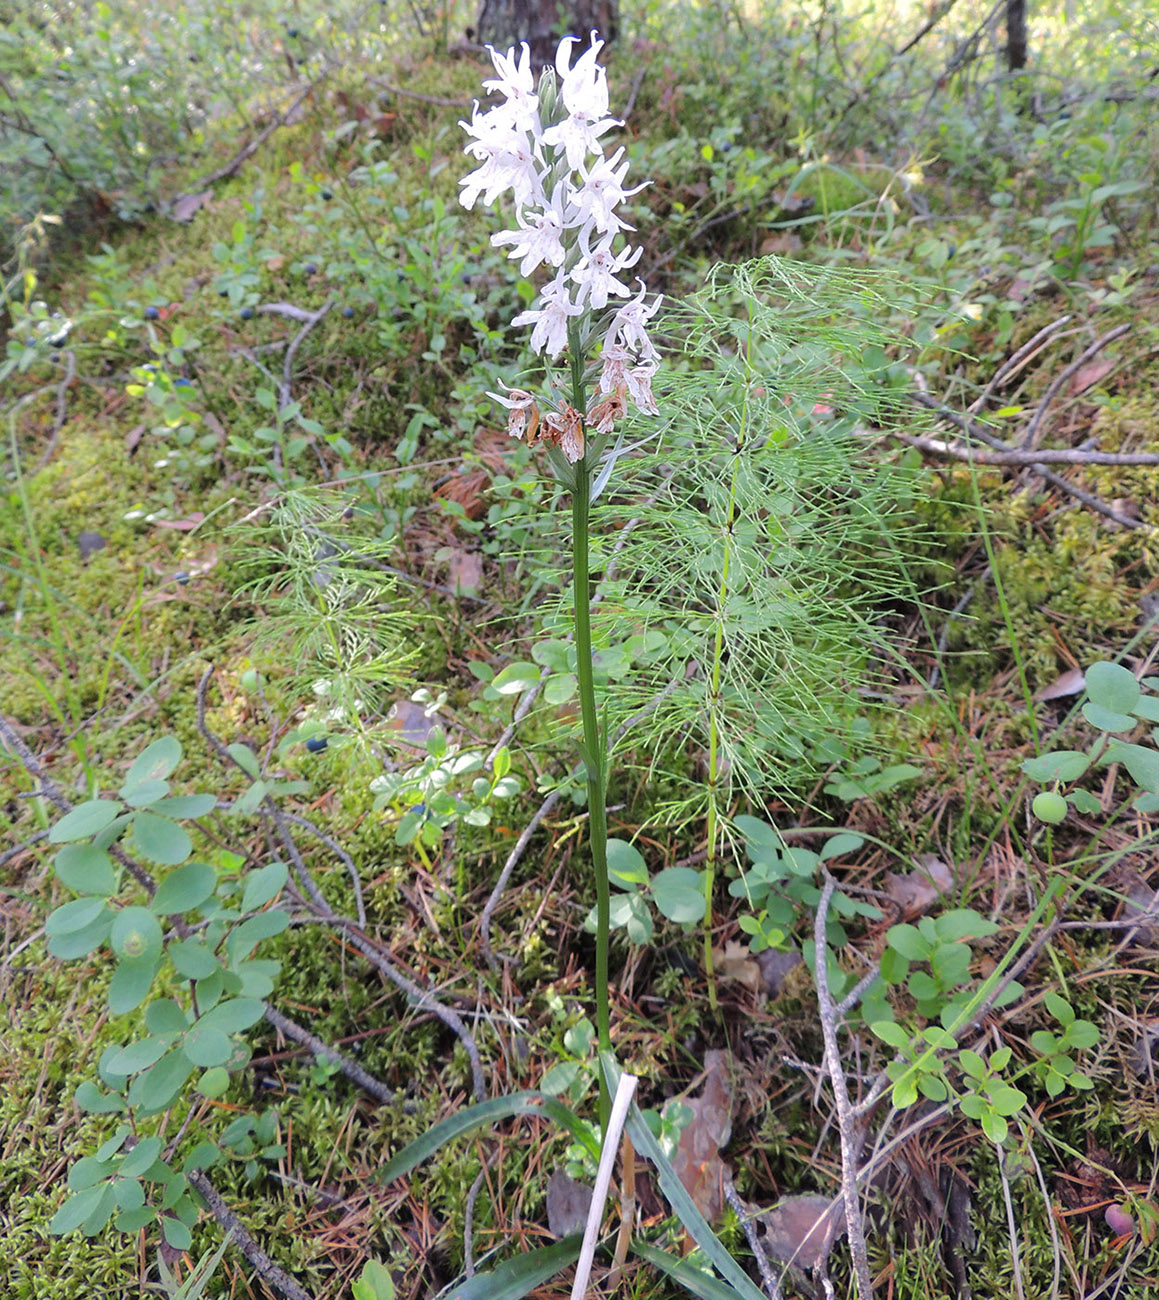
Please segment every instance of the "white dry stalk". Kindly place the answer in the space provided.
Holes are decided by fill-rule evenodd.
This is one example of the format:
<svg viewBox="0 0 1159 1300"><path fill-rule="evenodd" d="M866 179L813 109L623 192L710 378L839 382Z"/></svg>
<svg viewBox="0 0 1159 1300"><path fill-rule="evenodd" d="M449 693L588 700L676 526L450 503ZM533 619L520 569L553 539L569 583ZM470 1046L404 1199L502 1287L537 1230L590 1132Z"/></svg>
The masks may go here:
<svg viewBox="0 0 1159 1300"><path fill-rule="evenodd" d="M571 1300L581 1300L587 1289L612 1174L623 1130L638 1081L637 1077L624 1072L620 1075L607 1127L604 1134L602 1151L593 1191L592 1199L571 1294Z"/></svg>

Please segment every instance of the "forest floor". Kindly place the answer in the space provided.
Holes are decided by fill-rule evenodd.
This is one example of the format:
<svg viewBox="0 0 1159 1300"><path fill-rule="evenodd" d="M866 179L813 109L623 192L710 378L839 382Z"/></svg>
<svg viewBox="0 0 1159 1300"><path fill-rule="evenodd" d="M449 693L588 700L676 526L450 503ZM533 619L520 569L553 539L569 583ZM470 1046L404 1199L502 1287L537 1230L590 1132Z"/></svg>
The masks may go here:
<svg viewBox="0 0 1159 1300"><path fill-rule="evenodd" d="M0 944L0 1297L49 1300L162 1292L161 1262L183 1277L222 1241L221 1217L58 1235L47 1227L119 1121L73 1097L148 1020L139 1002L117 1015L117 952L66 943L82 855L55 826L67 807L133 796L137 754L171 736L175 794L214 796L187 824L191 851L260 916L272 867L293 923L264 939L247 993L274 1010L249 1030L221 1088L208 1076L132 1129L177 1163L220 1146L205 1173L242 1225L313 1300L338 1300L373 1257L389 1267L398 1297L432 1297L471 1269L553 1241L592 1159L544 1118L506 1115L447 1144L404 1178L383 1180L387 1160L474 1101L541 1087L591 1119L595 1109L592 900L568 661L566 499L487 394L529 364L511 320L535 292L490 243L498 215L457 206L465 118L490 64L409 25L256 14L231 37L228 14L208 5L180 73L130 71L131 51L172 47L176 12L69 20L94 119L59 125L51 32L29 35L17 73L25 128L77 183L53 191L7 160L5 413L6 507L0 517L0 674L3 940ZM610 822L621 886L612 956L613 1044L696 1204L758 1284L746 1206L789 1293L813 1287L800 1239L842 1187L842 1154L812 964L817 907L830 907L831 982L885 975L841 1029L844 1076L855 1102L882 1078L880 1101L855 1115L874 1293L888 1297L1145 1296L1159 1286L1156 864L1159 569L1159 115L1143 38L1110 23L1040 28L1036 77L1005 76L985 25L959 13L904 55L853 18L796 16L771 33L729 10L634 14L608 62L611 100L641 193L631 203L648 287L687 307L716 263L810 267L800 291L718 275L715 309L736 319L831 324L843 353L796 353L786 442L844 447L838 468L802 453L747 522L798 517L800 569L774 590L809 616L775 626L770 656L741 666L723 839L704 826L710 749L694 709L676 726L624 732L612 763ZM694 688L706 662L679 639L713 601L661 590L711 570L714 490L686 488L665 541L666 447L689 448L673 415L652 475L612 486L595 541L601 680L616 722L656 699L643 686L675 661ZM662 414L735 392L738 347L696 348L671 315L656 390ZM636 1189L640 1233L679 1255L683 1235L642 1163ZM250 1258L228 1250L205 1295L278 1295ZM151 873L177 875L177 805L156 804ZM175 104L218 93L205 69L229 66L232 95L194 131ZM635 1298L685 1293L636 1254L619 1282ZM815 1259L852 1296L849 1250L833 1229ZM764 587L741 618L746 646L776 622ZM142 909L141 880L117 864L108 904ZM718 863L707 920L679 891L703 886L706 857ZM830 284L878 286L850 304L847 330ZM568 1295L568 1273L502 1294ZM159 993L181 1000L179 972L165 970ZM849 525L859 507L889 545ZM825 859L841 892L820 900Z"/></svg>

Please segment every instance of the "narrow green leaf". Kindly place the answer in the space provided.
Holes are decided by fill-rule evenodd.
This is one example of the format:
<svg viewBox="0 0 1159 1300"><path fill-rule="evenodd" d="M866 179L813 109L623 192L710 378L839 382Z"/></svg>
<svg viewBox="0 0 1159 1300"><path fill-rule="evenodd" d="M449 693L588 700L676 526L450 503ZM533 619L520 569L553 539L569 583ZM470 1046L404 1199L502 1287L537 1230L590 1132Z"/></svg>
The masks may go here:
<svg viewBox="0 0 1159 1300"><path fill-rule="evenodd" d="M163 798L152 805L152 810L162 815L177 819L198 818L206 816L217 806L217 799L215 795L207 793Z"/></svg>
<svg viewBox="0 0 1159 1300"><path fill-rule="evenodd" d="M538 1115L560 1124L598 1160L600 1153L600 1146L590 1126L560 1102L535 1091L524 1091L469 1106L437 1124L394 1156L376 1175L379 1182L390 1182L405 1175L436 1152L448 1142L474 1130L481 1125L519 1116Z"/></svg>
<svg viewBox="0 0 1159 1300"><path fill-rule="evenodd" d="M119 1075L127 1076L138 1073L156 1063L172 1045L172 1036L166 1035L162 1037L149 1037L132 1042L116 1053L107 1064L107 1068Z"/></svg>
<svg viewBox="0 0 1159 1300"><path fill-rule="evenodd" d="M1086 772L1091 762L1089 755L1080 751L1067 751L1063 750L1045 754L1022 762L1021 770L1034 781L1045 783L1055 781L1068 783L1078 779Z"/></svg>
<svg viewBox="0 0 1159 1300"><path fill-rule="evenodd" d="M50 938L79 932L89 927L106 911L104 899L97 897L87 897L72 901L57 908L50 914L45 925L45 932Z"/></svg>
<svg viewBox="0 0 1159 1300"><path fill-rule="evenodd" d="M144 1114L154 1114L166 1109L173 1104L194 1067L180 1050L174 1049L148 1070L135 1079L129 1091L128 1098L130 1105L140 1106Z"/></svg>
<svg viewBox="0 0 1159 1300"><path fill-rule="evenodd" d="M737 1300L738 1292L730 1285L646 1242L633 1238L630 1249L653 1266L659 1269L700 1300Z"/></svg>
<svg viewBox="0 0 1159 1300"><path fill-rule="evenodd" d="M290 919L287 913L278 908L260 913L243 922L232 931L227 942L231 964L235 964L249 956L258 943L281 933L288 927Z"/></svg>
<svg viewBox="0 0 1159 1300"><path fill-rule="evenodd" d="M232 743L226 748L229 754L243 771L256 782L260 776L260 769L257 757L249 747L240 743Z"/></svg>
<svg viewBox="0 0 1159 1300"><path fill-rule="evenodd" d="M728 1252L705 1220L651 1132L638 1106L632 1103L626 1128L638 1152L656 1167L660 1187L681 1222L710 1262L738 1294L741 1300L766 1300Z"/></svg>
<svg viewBox="0 0 1159 1300"><path fill-rule="evenodd" d="M521 1300L533 1290L579 1259L583 1236L575 1234L550 1245L536 1248L510 1259L489 1272L480 1273L442 1293L440 1300Z"/></svg>

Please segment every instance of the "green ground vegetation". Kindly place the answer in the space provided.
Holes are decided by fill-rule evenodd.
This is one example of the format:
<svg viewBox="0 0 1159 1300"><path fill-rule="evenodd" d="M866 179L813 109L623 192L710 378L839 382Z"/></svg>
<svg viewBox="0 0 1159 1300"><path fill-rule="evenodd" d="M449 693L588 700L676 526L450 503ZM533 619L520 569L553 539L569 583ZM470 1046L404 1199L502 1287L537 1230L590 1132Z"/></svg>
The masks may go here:
<svg viewBox="0 0 1159 1300"><path fill-rule="evenodd" d="M865 1152L942 1106L912 1140L887 1151L866 1191L870 1265L881 1295L1152 1295L1159 1266L1154 923L1154 645L1159 596L1159 464L993 463L995 448L1155 455L1159 136L1154 21L1115 0L1034 7L1031 67L1009 74L989 8L963 2L902 53L926 10L796 3L781 8L658 0L624 7L608 75L635 178L653 181L632 203L646 281L671 304L657 389L667 441L644 453L597 510L598 670L620 740L608 789L614 865L623 874L613 947L613 1044L652 1112L699 1084L711 1049L732 1050L732 1132L723 1157L746 1203L837 1191L840 1167L813 982L805 966L771 974L777 949L812 952L817 870L830 861L839 883L828 936L834 989L879 965L886 978L846 1037L855 1092L889 1065L886 1100L864 1120ZM473 1099L475 1050L489 1096L543 1086L594 1114L591 879L575 754L562 496L486 394L526 373L525 339L508 324L536 291L491 244L492 214L458 206L462 130L486 67L461 6L204 0L131 6L25 2L0 6L0 252L3 274L0 716L69 804L117 799L136 755L166 735L181 744L171 792L215 797L187 829L228 910L252 873L286 858L286 815L303 871L410 984L410 995L367 960L348 930L308 917L289 874L288 927L264 940L258 959L281 964L268 1002L384 1083L394 1099L376 1101L336 1065L257 1019L226 1071L142 1121L178 1168L198 1143L218 1144L212 1183L264 1249L316 1300L345 1297L370 1258L389 1267L398 1296L433 1297L475 1261L544 1245L552 1170L591 1174L584 1153L540 1119L511 1119L452 1143L401 1181L381 1181L385 1161ZM151 1031L144 1006L110 1012L123 962L99 944L67 964L49 953L54 912L72 899L52 802L16 749L1 749L0 1295L25 1300L162 1293L161 1263L183 1277L222 1240L214 1215L169 1213L138 1231L49 1232L77 1164L117 1131L118 1117L75 1104L105 1052ZM733 476L730 414L746 403L796 452L784 474ZM1018 983L957 1043L933 1040L1012 954ZM227 1251L206 1295L272 1295L240 1253ZM707 953L700 928L707 806L723 818ZM681 1232L642 1173L640 1219L653 1241L679 1252ZM749 602L721 584L714 518L740 501L727 535ZM695 316L711 267L800 265L799 287L724 272ZM651 1300L684 1291L632 1259L621 1292ZM487 903L519 836L552 791L558 791L491 911ZM748 1264L747 1235L726 1209L721 1238ZM842 1243L829 1260L838 1294L854 1294ZM122 871L109 905L147 901ZM158 880L185 861L154 843ZM767 351L744 354L745 331L768 327ZM182 997L179 975L166 966L157 996ZM725 689L707 704L701 688L716 662ZM984 1072L1009 1047L1004 1085Z"/></svg>

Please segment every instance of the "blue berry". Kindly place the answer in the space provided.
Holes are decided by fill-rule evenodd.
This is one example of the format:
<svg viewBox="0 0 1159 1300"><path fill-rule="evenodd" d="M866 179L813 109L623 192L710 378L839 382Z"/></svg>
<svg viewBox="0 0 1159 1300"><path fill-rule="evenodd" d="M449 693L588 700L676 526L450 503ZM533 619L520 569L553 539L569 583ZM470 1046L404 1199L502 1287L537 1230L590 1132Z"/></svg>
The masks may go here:
<svg viewBox="0 0 1159 1300"><path fill-rule="evenodd" d="M313 736L306 740L306 747L309 752L314 753L319 753L326 749L328 744L328 739L324 736Z"/></svg>
<svg viewBox="0 0 1159 1300"><path fill-rule="evenodd" d="M160 314L158 308L154 306L147 306L144 311L144 318L150 321L154 321L158 319Z"/></svg>
<svg viewBox="0 0 1159 1300"><path fill-rule="evenodd" d="M330 201L333 197L333 192L328 188L323 188L320 193L323 201Z"/></svg>
<svg viewBox="0 0 1159 1300"><path fill-rule="evenodd" d="M174 576L175 580L178 584L183 586L188 584L190 581L190 574L185 571L177 571Z"/></svg>
<svg viewBox="0 0 1159 1300"><path fill-rule="evenodd" d="M312 275L317 273L318 267L316 263L311 261L305 263L303 267L304 274Z"/></svg>
<svg viewBox="0 0 1159 1300"><path fill-rule="evenodd" d="M342 310L342 316L347 319L353 318L355 314L354 307L348 306Z"/></svg>
<svg viewBox="0 0 1159 1300"><path fill-rule="evenodd" d="M241 319L247 321L253 318L254 313L253 308L247 306L241 309L240 314Z"/></svg>

